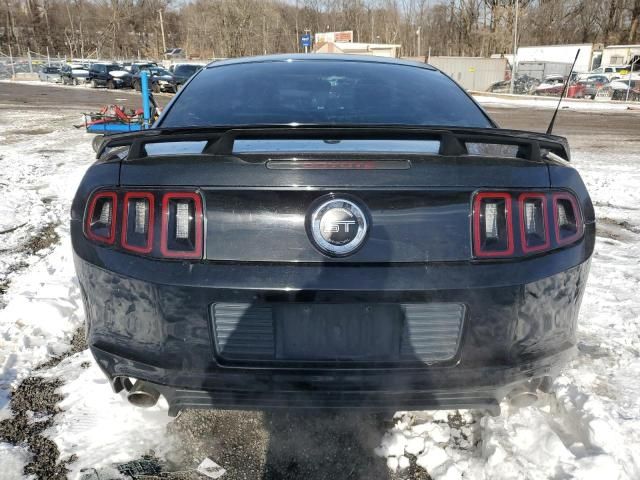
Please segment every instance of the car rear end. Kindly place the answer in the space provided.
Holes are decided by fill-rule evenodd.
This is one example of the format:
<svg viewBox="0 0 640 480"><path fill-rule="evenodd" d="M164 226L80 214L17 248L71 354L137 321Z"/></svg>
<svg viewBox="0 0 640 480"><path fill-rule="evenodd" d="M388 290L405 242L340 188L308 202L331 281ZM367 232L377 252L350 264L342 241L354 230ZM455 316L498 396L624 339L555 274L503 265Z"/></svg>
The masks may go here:
<svg viewBox="0 0 640 480"><path fill-rule="evenodd" d="M567 142L557 137L485 127L365 126L173 127L168 113L155 130L111 139L100 161L87 172L73 203L71 228L76 265L87 316L87 336L92 352L116 391L128 388L131 401L145 405L161 394L167 398L172 415L185 408L367 408L371 409L496 408L503 396L529 390L556 373L572 354L576 340L576 321L594 242L594 210L578 173L569 166ZM478 107L477 123L489 122Z"/></svg>

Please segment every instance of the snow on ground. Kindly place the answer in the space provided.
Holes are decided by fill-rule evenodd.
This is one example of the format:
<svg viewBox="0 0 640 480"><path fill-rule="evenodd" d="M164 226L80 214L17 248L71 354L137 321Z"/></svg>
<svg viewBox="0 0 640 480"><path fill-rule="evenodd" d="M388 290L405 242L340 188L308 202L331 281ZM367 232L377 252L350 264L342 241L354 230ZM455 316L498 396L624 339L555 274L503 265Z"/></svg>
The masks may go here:
<svg viewBox="0 0 640 480"><path fill-rule="evenodd" d="M476 101L484 106L493 106L510 108L527 107L553 109L557 107L558 101L558 97L538 97L527 95L492 94L474 93L473 95ZM593 111L613 111L640 110L640 104L636 102L625 103L621 102L569 99L565 98L562 102L561 108L570 110Z"/></svg>
<svg viewBox="0 0 640 480"><path fill-rule="evenodd" d="M148 409L133 408L126 400L125 395L114 395L107 380L93 359L88 350L62 361L57 367L48 371L47 375L64 379L66 383L59 391L66 398L58 405L62 411L55 423L45 434L56 442L62 458L77 455L80 460L70 465L70 478L77 478L82 468L96 468L109 466L113 463L123 463L140 457L152 449L158 454L162 454L167 445L161 442L165 435L166 424L171 420L167 413L168 407L162 398L155 407Z"/></svg>
<svg viewBox="0 0 640 480"><path fill-rule="evenodd" d="M68 350L73 332L84 323L84 314L73 265L68 222L71 201L81 177L95 158L89 142L92 136L70 126L77 121L78 113L67 114L20 112L15 111L0 118L0 233L0 279L9 286L0 300L7 304L0 312L0 419L11 417L8 402L10 390L31 374L39 364ZM64 410L46 435L55 441L63 458L78 454L79 460L71 464L71 478L77 478L81 468L108 465L113 461L136 458L159 445L166 423L170 420L162 406L147 410L132 409L122 398L113 394L108 384L87 351L62 361L57 367L38 372L39 375L64 378L66 384L60 389L65 398L60 407ZM1 478L22 478L22 470L29 457L25 449L0 442ZM23 246L32 242L50 224L61 241L34 252L24 250ZM81 368L82 362L88 362L89 368Z"/></svg>
<svg viewBox="0 0 640 480"><path fill-rule="evenodd" d="M640 174L633 145L611 137L607 145L591 143L590 139L572 139L575 164L581 171L595 204L600 227L592 269L580 316L578 356L555 382L553 393L540 399L536 405L512 411L505 405L499 417L482 416L479 412L414 412L397 414L395 426L382 437L376 453L386 458L390 469L398 472L407 467L410 455L435 479L639 479L640 473L640 263ZM67 349L74 331L82 325L84 315L73 269L67 217L74 189L93 157L87 135L70 127L78 114L28 113L16 111L0 118L0 233L0 274L7 287L1 298L6 305L0 312L0 418L9 418L8 391L33 372L36 366ZM87 351L69 357L53 367L36 372L39 376L63 378L61 411L45 435L56 442L63 460L77 454L77 460L70 464L71 478L77 478L82 468L98 467L136 458L151 449L162 454L166 449L164 434L168 420L165 404L146 411L130 407L119 395L114 395ZM1 478L22 478L22 469L31 456L25 448L0 442ZM33 240L48 227L53 231L52 244L39 249ZM25 243L35 247L25 252Z"/></svg>

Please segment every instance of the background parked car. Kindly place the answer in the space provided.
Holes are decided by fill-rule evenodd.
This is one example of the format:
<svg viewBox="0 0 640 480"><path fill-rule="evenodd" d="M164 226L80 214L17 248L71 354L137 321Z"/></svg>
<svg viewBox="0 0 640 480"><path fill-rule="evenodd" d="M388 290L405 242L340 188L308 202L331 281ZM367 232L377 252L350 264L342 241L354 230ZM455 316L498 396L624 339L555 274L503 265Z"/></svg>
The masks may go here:
<svg viewBox="0 0 640 480"><path fill-rule="evenodd" d="M87 66L79 64L73 64L69 65L64 65L60 71L63 84L70 85L76 85L81 84L87 82L89 75L89 70Z"/></svg>
<svg viewBox="0 0 640 480"><path fill-rule="evenodd" d="M59 67L47 66L43 66L39 72L38 71L38 76L40 81L60 83L61 81L61 73Z"/></svg>
<svg viewBox="0 0 640 480"><path fill-rule="evenodd" d="M184 85L188 79L196 73L203 68L203 65L195 64L176 64L171 71L173 74L174 79L173 82L173 87L176 92Z"/></svg>
<svg viewBox="0 0 640 480"><path fill-rule="evenodd" d="M133 62L135 63L125 64L125 69L133 75L138 74L141 70L150 68L154 67L158 67L157 63L153 62Z"/></svg>
<svg viewBox="0 0 640 480"><path fill-rule="evenodd" d="M146 68L140 68L138 72L133 75L132 80L132 87L139 91L141 90L140 75L141 71L146 71L149 76L149 86L154 93L163 92L175 92L174 77L169 71L163 68L155 66L153 66Z"/></svg>
<svg viewBox="0 0 640 480"><path fill-rule="evenodd" d="M544 77L543 81L537 86L533 92L534 95L561 95L566 79L563 75L549 75Z"/></svg>
<svg viewBox="0 0 640 480"><path fill-rule="evenodd" d="M577 87L573 96L575 98L585 98L594 99L601 88L609 83L608 78L604 75L591 75L576 82L575 86Z"/></svg>
<svg viewBox="0 0 640 480"><path fill-rule="evenodd" d="M131 77L130 73L124 70L123 67L118 64L112 63L95 63L90 66L88 78L93 88L104 86L110 89L130 87L131 85Z"/></svg>
<svg viewBox="0 0 640 480"><path fill-rule="evenodd" d="M581 75L581 79L588 76L593 75L604 75L610 81L616 78L620 78L631 70L631 65L610 65L608 66L602 66L593 70L590 72Z"/></svg>
<svg viewBox="0 0 640 480"><path fill-rule="evenodd" d="M605 101L611 100L626 101L628 96L628 101L640 101L640 80L636 79L617 79L602 87L596 94L596 100ZM630 81L632 85L628 85Z"/></svg>

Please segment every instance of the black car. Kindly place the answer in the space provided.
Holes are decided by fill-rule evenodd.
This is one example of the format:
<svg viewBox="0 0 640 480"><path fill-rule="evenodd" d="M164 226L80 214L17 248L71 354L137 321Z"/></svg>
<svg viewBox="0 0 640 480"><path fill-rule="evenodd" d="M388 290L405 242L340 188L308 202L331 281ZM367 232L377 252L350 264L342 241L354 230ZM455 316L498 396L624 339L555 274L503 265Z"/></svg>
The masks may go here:
<svg viewBox="0 0 640 480"><path fill-rule="evenodd" d="M174 77L169 71L161 67L153 66L148 66L150 67L137 68L132 77L132 84L133 88L139 91L141 90L141 83L140 76L142 71L146 71L148 75L149 87L154 93L163 92L168 92L175 93Z"/></svg>
<svg viewBox="0 0 640 480"><path fill-rule="evenodd" d="M93 63L89 69L89 73L87 78L93 88L103 86L109 89L122 88L131 87L131 76L120 64L98 63Z"/></svg>
<svg viewBox="0 0 640 480"><path fill-rule="evenodd" d="M571 165L567 140L555 135L500 129L463 89L440 71L425 64L369 57L321 55L281 55L215 62L199 72L172 100L152 129L110 137L98 150L98 161L89 168L73 200L71 226L75 263L86 313L87 340L94 356L116 392L125 389L132 404L151 405L163 394L173 415L185 408L314 408L400 409L487 408L496 411L505 395L518 405L531 401L574 353L578 312L587 279L595 235L594 208L578 172Z"/></svg>
<svg viewBox="0 0 640 480"><path fill-rule="evenodd" d="M203 68L203 65L193 64L178 64L172 69L174 91L177 92L192 76Z"/></svg>

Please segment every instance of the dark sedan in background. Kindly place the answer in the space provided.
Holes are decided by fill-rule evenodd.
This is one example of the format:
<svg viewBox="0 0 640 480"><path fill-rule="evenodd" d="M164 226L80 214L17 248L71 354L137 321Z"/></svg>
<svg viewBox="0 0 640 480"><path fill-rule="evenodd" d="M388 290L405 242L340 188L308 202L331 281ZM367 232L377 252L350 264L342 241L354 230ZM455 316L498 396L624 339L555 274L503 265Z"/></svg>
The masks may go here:
<svg viewBox="0 0 640 480"><path fill-rule="evenodd" d="M182 87L192 76L203 68L203 65L193 64L178 64L172 67L171 72L173 76L173 80L174 90L176 92L182 88Z"/></svg>
<svg viewBox="0 0 640 480"><path fill-rule="evenodd" d="M139 91L141 90L141 72L143 71L147 72L149 81L149 86L152 91L156 93L161 92L168 92L175 93L174 82L174 76L167 70L161 67L155 66L150 66L137 69L137 70L132 76L132 84L133 88Z"/></svg>
<svg viewBox="0 0 640 480"><path fill-rule="evenodd" d="M87 338L91 351L116 392L126 389L130 403L149 407L163 394L173 415L185 408L325 408L392 409L485 408L495 412L505 396L516 406L531 403L575 352L578 313L594 247L595 225L593 205L578 172L571 166L567 140L553 135L500 129L466 92L441 71L424 64L369 57L321 55L284 55L215 62L197 73L168 105L152 130L110 137L98 150L98 160L86 173L72 204L71 231L75 262L86 313Z"/></svg>
<svg viewBox="0 0 640 480"><path fill-rule="evenodd" d="M131 86L131 74L125 70L123 66L115 63L106 63L98 62L90 65L89 72L87 79L93 88L101 87L105 87L109 89L122 88L126 88Z"/></svg>

